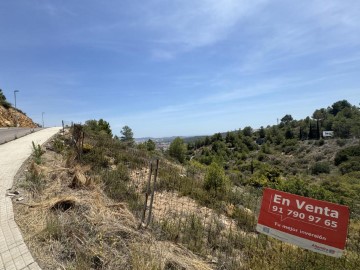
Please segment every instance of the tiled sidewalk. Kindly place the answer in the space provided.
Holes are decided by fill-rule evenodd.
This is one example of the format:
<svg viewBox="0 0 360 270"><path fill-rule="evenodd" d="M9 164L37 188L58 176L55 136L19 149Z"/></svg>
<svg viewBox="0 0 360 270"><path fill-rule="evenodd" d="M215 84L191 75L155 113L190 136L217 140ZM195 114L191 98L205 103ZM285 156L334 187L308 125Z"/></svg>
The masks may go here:
<svg viewBox="0 0 360 270"><path fill-rule="evenodd" d="M13 208L11 198L6 196L6 191L12 187L14 178L17 172L25 161L32 153L32 140L37 144L42 144L59 131L59 128L48 128L8 143L0 145L0 255L0 270L6 269L7 270L29 270L40 269L25 244L20 231L14 219Z"/></svg>

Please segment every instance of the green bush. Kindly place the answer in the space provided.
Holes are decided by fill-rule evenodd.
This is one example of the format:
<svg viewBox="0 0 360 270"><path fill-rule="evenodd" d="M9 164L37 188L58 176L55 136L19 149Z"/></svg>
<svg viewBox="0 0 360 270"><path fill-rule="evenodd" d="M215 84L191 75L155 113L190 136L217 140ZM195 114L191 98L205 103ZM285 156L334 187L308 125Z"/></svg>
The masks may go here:
<svg viewBox="0 0 360 270"><path fill-rule="evenodd" d="M54 150L56 153L60 153L64 150L65 146L63 141L58 138L56 138L53 143Z"/></svg>
<svg viewBox="0 0 360 270"><path fill-rule="evenodd" d="M226 192L229 186L229 181L222 167L221 167L216 163L212 163L209 167L205 177L204 186L205 189L209 191L213 191L216 193L222 193Z"/></svg>
<svg viewBox="0 0 360 270"><path fill-rule="evenodd" d="M34 160L36 164L40 164L41 162L41 157L44 153L44 151L42 150L40 145L37 145L37 147L33 141L32 144L33 148Z"/></svg>
<svg viewBox="0 0 360 270"><path fill-rule="evenodd" d="M89 152L85 153L84 152L83 158L85 162L89 163L95 168L99 169L103 168L107 168L109 164L109 160L105 157L105 149L102 147L93 147Z"/></svg>
<svg viewBox="0 0 360 270"><path fill-rule="evenodd" d="M334 162L336 166L340 165L342 163L347 161L352 157L360 157L360 145L356 145L358 146L352 146L345 148L341 150L336 154Z"/></svg>
<svg viewBox="0 0 360 270"><path fill-rule="evenodd" d="M322 173L329 174L330 172L330 167L328 162L316 162L311 168L311 172L313 175L317 175Z"/></svg>
<svg viewBox="0 0 360 270"><path fill-rule="evenodd" d="M124 165L118 165L117 170L104 172L102 178L104 185L104 190L107 195L111 198L117 201L124 201L128 203L130 208L135 211L140 210L141 206L141 201L138 194L135 189L135 188L130 182L130 176L127 167Z"/></svg>
<svg viewBox="0 0 360 270"><path fill-rule="evenodd" d="M236 207L232 217L236 222L238 227L242 230L249 232L253 232L255 229L256 220L254 215L244 209L242 209L238 207Z"/></svg>
<svg viewBox="0 0 360 270"><path fill-rule="evenodd" d="M2 89L0 89L0 105L6 108L7 109L9 109L11 106L11 104L7 101L5 96L2 91Z"/></svg>
<svg viewBox="0 0 360 270"><path fill-rule="evenodd" d="M200 253L205 249L206 245L204 237L205 231L202 220L194 214L186 215L175 214L171 218L162 220L155 225L160 229L159 232L159 237L164 240L168 240L181 243L193 252Z"/></svg>
<svg viewBox="0 0 360 270"><path fill-rule="evenodd" d="M194 214L190 215L186 217L185 225L182 232L183 236L183 242L186 243L187 247L191 250L198 253L201 253L205 246L204 239L203 237L205 229L203 225L202 221L199 217Z"/></svg>
<svg viewBox="0 0 360 270"><path fill-rule="evenodd" d="M346 174L352 172L360 171L360 157L353 157L349 160L347 161L342 163L339 165L339 169L342 174Z"/></svg>
<svg viewBox="0 0 360 270"><path fill-rule="evenodd" d="M176 137L170 145L169 150L169 155L174 158L178 160L182 164L185 160L187 148L186 145L183 140L179 137Z"/></svg>

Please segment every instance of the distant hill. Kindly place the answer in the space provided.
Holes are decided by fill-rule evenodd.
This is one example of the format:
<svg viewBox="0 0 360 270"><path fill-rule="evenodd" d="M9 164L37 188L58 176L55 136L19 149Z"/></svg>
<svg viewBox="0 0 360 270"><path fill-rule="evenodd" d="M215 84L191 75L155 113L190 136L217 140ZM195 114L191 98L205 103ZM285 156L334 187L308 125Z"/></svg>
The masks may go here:
<svg viewBox="0 0 360 270"><path fill-rule="evenodd" d="M208 135L199 135L197 136L179 136L163 137L159 138L149 137L135 138L135 141L138 143L142 143L148 141L149 139L155 141L153 142L167 143L171 143L175 138L179 137L183 139L186 143L194 142L201 139L203 139Z"/></svg>
<svg viewBox="0 0 360 270"><path fill-rule="evenodd" d="M135 138L135 142L140 143L147 142L145 141L151 140L155 142L162 143L170 143L178 136L173 136L169 137L163 137L159 138L149 137ZM184 138L186 138L187 137L181 136L179 137Z"/></svg>
<svg viewBox="0 0 360 270"><path fill-rule="evenodd" d="M234 184L239 185L248 185L256 187L268 186L279 189L290 190L294 193L308 193L321 199L327 191L323 194L314 192L315 187L309 184L320 183L321 188L329 189L332 193L336 188L329 188L329 183L340 180L343 190L354 189L354 185L347 180L360 181L360 109L346 101L346 100L335 102L332 106L315 110L311 117L300 120L294 120L290 114L285 115L279 124L265 127L255 130L249 127L225 133L219 133L191 142L187 143L187 159L208 166L215 163L224 168ZM354 196L347 191L342 193L337 190L331 200L340 203L347 200L352 200ZM288 179L302 179L307 183L297 187L288 187L289 183L293 183ZM360 205L356 212L360 216Z"/></svg>

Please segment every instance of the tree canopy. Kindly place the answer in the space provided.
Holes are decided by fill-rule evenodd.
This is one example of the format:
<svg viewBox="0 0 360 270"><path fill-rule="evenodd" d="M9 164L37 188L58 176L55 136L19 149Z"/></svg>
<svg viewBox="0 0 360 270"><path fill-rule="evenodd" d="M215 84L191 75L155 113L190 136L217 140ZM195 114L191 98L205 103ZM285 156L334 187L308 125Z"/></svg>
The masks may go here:
<svg viewBox="0 0 360 270"><path fill-rule="evenodd" d="M5 106L3 107L7 108L11 107L11 105L6 99L5 95L3 93L2 89L0 89L0 105Z"/></svg>
<svg viewBox="0 0 360 270"><path fill-rule="evenodd" d="M204 188L208 191L214 192L216 196L217 195L222 194L226 192L228 188L230 183L227 177L223 168L218 164L214 162L208 167L205 177L204 186Z"/></svg>
<svg viewBox="0 0 360 270"><path fill-rule="evenodd" d="M120 140L127 143L132 144L134 143L133 132L131 128L129 126L125 125L120 132L122 136L121 135Z"/></svg>
<svg viewBox="0 0 360 270"><path fill-rule="evenodd" d="M88 128L94 132L97 132L109 135L112 137L112 131L109 123L106 121L102 119L98 120L89 120L85 122L85 124Z"/></svg>
<svg viewBox="0 0 360 270"><path fill-rule="evenodd" d="M174 139L170 145L169 150L169 155L172 157L176 158L179 162L183 163L185 160L186 150L186 146L183 140L179 137L178 137Z"/></svg>

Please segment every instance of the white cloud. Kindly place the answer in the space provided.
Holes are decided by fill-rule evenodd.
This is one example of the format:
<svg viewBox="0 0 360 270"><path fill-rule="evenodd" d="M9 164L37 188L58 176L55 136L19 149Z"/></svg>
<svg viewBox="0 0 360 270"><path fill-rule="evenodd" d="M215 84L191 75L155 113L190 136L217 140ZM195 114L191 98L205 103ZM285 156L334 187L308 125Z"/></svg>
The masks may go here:
<svg viewBox="0 0 360 270"><path fill-rule="evenodd" d="M332 1L324 0L293 2L289 5L287 0L269 3L264 10L259 13L255 14L259 19L252 18L253 25L250 26L250 31L256 38L251 40L245 57L241 59L238 71L243 75L258 74L276 70L283 67L283 63L296 60L299 64L302 58L314 55L320 56L333 51L339 48L349 48L360 45L360 36L357 34L360 30L360 2L356 0L343 1L337 0Z"/></svg>
<svg viewBox="0 0 360 270"><path fill-rule="evenodd" d="M72 16L76 16L77 14L71 10L65 7L65 5L59 5L46 0L37 0L36 4L38 9L39 9L44 11L51 16Z"/></svg>
<svg viewBox="0 0 360 270"><path fill-rule="evenodd" d="M262 0L224 0L220 1L216 0L205 0L191 1L179 0L177 1L172 1L170 5L165 8L163 3L156 2L149 5L145 21L150 30L156 33L158 37L155 44L164 50L168 50L173 54L198 48L210 45L225 39L241 19L249 15L266 1Z"/></svg>
<svg viewBox="0 0 360 270"><path fill-rule="evenodd" d="M152 57L157 60L170 60L174 58L175 56L172 52L164 50L163 50L156 49L152 51Z"/></svg>

